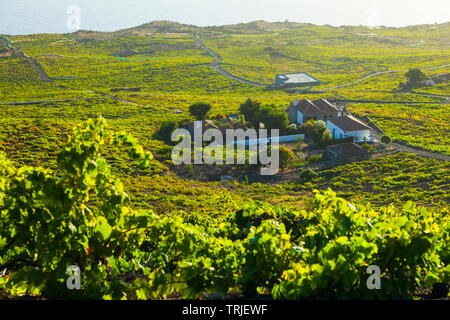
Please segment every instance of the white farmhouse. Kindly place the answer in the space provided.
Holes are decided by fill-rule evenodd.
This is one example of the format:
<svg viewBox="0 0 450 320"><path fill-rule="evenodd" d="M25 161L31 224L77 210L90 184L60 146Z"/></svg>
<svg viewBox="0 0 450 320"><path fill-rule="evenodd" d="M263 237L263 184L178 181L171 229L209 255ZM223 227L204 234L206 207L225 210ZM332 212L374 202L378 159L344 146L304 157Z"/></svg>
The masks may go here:
<svg viewBox="0 0 450 320"><path fill-rule="evenodd" d="M353 137L355 142L373 141L373 136L368 126L357 119L351 116L341 116L343 117L331 118L327 120L327 128L331 133L334 139L344 139L349 137Z"/></svg>

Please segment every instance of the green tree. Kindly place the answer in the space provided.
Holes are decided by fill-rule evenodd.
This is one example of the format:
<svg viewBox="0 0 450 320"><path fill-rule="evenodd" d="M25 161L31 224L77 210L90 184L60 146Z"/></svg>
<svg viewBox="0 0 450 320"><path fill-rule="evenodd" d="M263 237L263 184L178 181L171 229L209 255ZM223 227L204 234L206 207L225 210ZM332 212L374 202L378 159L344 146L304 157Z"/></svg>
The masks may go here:
<svg viewBox="0 0 450 320"><path fill-rule="evenodd" d="M256 101L252 101L250 98L246 100L246 102L240 105L240 113L245 116L245 120L251 123L256 127L258 124L258 117L257 117L261 107L260 103Z"/></svg>
<svg viewBox="0 0 450 320"><path fill-rule="evenodd" d="M409 69L409 70L405 75L408 81L408 83L410 87L414 87L420 85L420 83L428 78L420 69L416 68L412 69Z"/></svg>
<svg viewBox="0 0 450 320"><path fill-rule="evenodd" d="M204 120L211 109L212 107L210 104L202 102L198 102L193 104L189 107L189 110L190 114L198 120Z"/></svg>
<svg viewBox="0 0 450 320"><path fill-rule="evenodd" d="M287 126L288 126L289 122L286 112L278 108L274 105L266 105L268 106L263 106L258 114L258 121L264 124L265 129L280 129L280 131L284 131Z"/></svg>
<svg viewBox="0 0 450 320"><path fill-rule="evenodd" d="M311 120L308 120L308 121L302 124L301 127L301 131L305 134L305 138L310 138L312 137L313 123Z"/></svg>
<svg viewBox="0 0 450 320"><path fill-rule="evenodd" d="M320 121L313 121L312 126L312 137L314 144L321 146L322 146L325 141L326 137L324 137L324 134L327 129L326 127L326 123L324 121L318 120Z"/></svg>
<svg viewBox="0 0 450 320"><path fill-rule="evenodd" d="M164 122L156 133L156 138L160 139L168 144L172 144L173 143L171 139L172 134L179 126L177 122L172 120L171 120Z"/></svg>

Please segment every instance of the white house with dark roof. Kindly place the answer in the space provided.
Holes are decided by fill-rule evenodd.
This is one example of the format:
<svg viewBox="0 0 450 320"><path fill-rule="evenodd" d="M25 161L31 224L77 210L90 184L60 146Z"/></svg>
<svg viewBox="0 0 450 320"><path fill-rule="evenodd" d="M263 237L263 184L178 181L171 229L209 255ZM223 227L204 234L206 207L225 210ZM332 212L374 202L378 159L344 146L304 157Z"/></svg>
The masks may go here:
<svg viewBox="0 0 450 320"><path fill-rule="evenodd" d="M370 127L365 124L357 119L351 116L346 116L341 117L333 118L327 120L327 128L331 133L334 139L342 139L350 137L353 137L355 142L373 141L374 138L370 131Z"/></svg>

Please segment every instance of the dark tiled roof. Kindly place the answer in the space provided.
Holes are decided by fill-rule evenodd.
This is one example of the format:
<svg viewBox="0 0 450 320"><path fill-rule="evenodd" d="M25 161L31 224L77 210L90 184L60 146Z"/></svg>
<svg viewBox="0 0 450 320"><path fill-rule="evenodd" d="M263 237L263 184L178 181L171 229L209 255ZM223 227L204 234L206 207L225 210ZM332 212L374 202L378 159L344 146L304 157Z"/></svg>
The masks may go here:
<svg viewBox="0 0 450 320"><path fill-rule="evenodd" d="M329 152L330 151L338 156L346 157L360 155L365 154L368 152L366 150L357 144L351 143L345 143L343 144L334 145L326 147Z"/></svg>
<svg viewBox="0 0 450 320"><path fill-rule="evenodd" d="M308 99L303 99L299 101L297 106L296 107L297 110L299 111L303 114L322 114L322 111Z"/></svg>
<svg viewBox="0 0 450 320"><path fill-rule="evenodd" d="M328 101L324 99L321 98L314 101L313 102L319 109L326 113L332 113L340 111L332 104Z"/></svg>
<svg viewBox="0 0 450 320"><path fill-rule="evenodd" d="M303 99L298 102L296 109L302 113L303 114L315 114L319 115L333 113L339 112L337 108L327 101L323 99L319 99L312 102L307 99Z"/></svg>
<svg viewBox="0 0 450 320"><path fill-rule="evenodd" d="M369 127L360 121L355 118L351 116L341 116L343 117L332 118L328 120L328 121L332 123L336 126L341 129L345 132L357 131L366 130L370 130L370 127Z"/></svg>

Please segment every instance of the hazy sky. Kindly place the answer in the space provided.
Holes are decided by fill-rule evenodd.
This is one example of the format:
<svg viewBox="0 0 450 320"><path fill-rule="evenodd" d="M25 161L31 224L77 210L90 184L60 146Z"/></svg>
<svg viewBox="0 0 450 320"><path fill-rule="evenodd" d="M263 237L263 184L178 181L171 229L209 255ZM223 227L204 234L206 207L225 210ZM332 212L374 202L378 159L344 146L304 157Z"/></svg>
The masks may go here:
<svg viewBox="0 0 450 320"><path fill-rule="evenodd" d="M68 0L0 0L0 33L17 34L48 32L71 32L67 25L68 14L66 9L71 5L78 5L81 11L80 20L82 29L109 31L135 26L155 20L169 20L202 26L228 24L261 20L306 22L323 25L328 24L336 26L345 25L374 25L400 26L450 21L450 0L226 0Z"/></svg>

